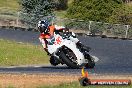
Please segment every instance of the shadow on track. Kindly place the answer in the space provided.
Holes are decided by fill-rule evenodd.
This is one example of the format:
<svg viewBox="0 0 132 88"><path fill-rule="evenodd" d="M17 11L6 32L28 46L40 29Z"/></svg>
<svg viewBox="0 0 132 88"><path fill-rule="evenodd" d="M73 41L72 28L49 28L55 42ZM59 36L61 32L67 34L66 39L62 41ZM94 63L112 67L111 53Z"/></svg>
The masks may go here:
<svg viewBox="0 0 132 88"><path fill-rule="evenodd" d="M52 66L48 65L50 66L30 66L16 67L18 66L14 67L16 66L8 67L0 67L0 73L23 73L36 74L40 74L38 73L42 74L49 73L51 74L53 73L57 73L72 74L79 74L81 73L81 69L72 69L66 66ZM131 66L127 67L123 66L117 66L115 67L117 68L113 68L116 66L111 65L112 66L104 65L96 65L94 69L84 69L86 70L91 74L130 74L132 73Z"/></svg>
<svg viewBox="0 0 132 88"><path fill-rule="evenodd" d="M79 72L80 74L81 69L72 69L66 66L55 66L57 67L53 66L28 66L26 67L0 67L0 73L61 73L59 72L64 73L78 73Z"/></svg>

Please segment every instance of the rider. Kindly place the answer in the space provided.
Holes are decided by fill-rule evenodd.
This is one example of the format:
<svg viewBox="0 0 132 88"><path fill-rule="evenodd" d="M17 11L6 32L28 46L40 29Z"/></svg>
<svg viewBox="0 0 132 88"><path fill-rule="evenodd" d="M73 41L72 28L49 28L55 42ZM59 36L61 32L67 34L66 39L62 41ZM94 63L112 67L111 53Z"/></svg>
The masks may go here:
<svg viewBox="0 0 132 88"><path fill-rule="evenodd" d="M62 26L53 25L49 24L46 20L42 20L38 22L38 29L41 34L40 35L39 39L42 44L42 45L44 49L47 53L47 55L50 55L49 51L48 53L47 45L48 41L45 39L49 39L53 37L54 33L54 31L56 31L68 33L69 31L70 30ZM82 47L83 45L81 43L76 37L74 33L71 33L70 38L70 40L75 42L78 47Z"/></svg>

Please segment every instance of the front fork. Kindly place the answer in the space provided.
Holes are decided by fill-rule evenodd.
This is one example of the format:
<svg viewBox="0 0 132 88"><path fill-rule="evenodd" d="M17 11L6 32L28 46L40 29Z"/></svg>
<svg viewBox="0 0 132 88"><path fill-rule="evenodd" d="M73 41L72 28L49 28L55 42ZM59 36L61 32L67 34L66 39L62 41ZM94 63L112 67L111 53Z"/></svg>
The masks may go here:
<svg viewBox="0 0 132 88"><path fill-rule="evenodd" d="M90 55L89 54L89 50L86 49L82 47L79 48L80 52L82 52L84 56L84 57L87 61L88 63L88 60L92 60Z"/></svg>

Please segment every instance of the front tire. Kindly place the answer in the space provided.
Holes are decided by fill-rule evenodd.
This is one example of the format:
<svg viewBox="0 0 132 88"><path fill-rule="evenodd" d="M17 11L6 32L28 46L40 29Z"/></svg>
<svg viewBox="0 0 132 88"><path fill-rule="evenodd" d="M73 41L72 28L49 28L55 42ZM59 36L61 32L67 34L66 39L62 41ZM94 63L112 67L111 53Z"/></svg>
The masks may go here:
<svg viewBox="0 0 132 88"><path fill-rule="evenodd" d="M77 63L72 62L65 54L62 50L60 53L60 57L63 61L68 67L76 69L80 67L81 66L77 65ZM75 56L74 58L76 58ZM74 54L74 53L73 52L73 54Z"/></svg>

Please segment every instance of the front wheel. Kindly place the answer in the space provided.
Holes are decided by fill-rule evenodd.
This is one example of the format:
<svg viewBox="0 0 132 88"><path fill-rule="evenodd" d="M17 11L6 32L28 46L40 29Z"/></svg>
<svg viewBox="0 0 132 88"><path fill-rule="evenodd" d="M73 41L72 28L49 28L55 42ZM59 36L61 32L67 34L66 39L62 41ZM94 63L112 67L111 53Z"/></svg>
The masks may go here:
<svg viewBox="0 0 132 88"><path fill-rule="evenodd" d="M77 59L76 57L73 56L74 55L74 53L71 54L69 54L70 56L68 56L62 50L60 54L60 58L63 60L64 63L67 65L68 67L76 69L76 68L79 68L81 66L77 65L77 63L75 62L73 60ZM70 60L68 57L70 57L71 56ZM72 56L71 55L72 55Z"/></svg>

